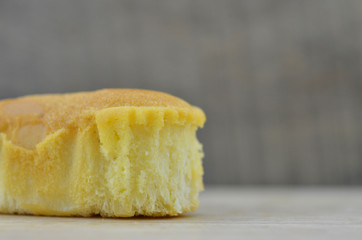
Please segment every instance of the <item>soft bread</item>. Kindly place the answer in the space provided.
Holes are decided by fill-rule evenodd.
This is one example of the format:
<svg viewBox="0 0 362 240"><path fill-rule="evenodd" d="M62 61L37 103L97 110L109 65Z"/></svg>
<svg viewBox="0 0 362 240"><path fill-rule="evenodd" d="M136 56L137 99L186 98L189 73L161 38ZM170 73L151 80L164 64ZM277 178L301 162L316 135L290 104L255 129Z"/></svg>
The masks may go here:
<svg viewBox="0 0 362 240"><path fill-rule="evenodd" d="M196 130L204 124L205 116L202 110L168 94L152 91L129 89L109 89L99 91L57 95L37 95L0 101L0 213L23 213L44 215L81 216L99 215L114 217L126 217L138 215L155 216L172 216L196 209L199 205L198 194L203 188L202 179L203 171L201 161L203 155L201 146L196 137Z"/></svg>

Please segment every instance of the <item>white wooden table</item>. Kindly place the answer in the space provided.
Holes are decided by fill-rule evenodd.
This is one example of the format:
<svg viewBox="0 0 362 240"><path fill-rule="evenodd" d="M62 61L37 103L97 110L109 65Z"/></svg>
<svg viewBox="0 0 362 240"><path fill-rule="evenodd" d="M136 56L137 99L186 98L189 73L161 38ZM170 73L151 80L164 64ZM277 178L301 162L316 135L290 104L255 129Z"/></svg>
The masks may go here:
<svg viewBox="0 0 362 240"><path fill-rule="evenodd" d="M0 215L0 239L142 239L249 239L318 239L339 240L362 239L362 188L274 188L238 188L222 187L214 188L210 187L201 194L201 205L198 211L180 217L168 218L141 218L119 219L47 217L7 215Z"/></svg>

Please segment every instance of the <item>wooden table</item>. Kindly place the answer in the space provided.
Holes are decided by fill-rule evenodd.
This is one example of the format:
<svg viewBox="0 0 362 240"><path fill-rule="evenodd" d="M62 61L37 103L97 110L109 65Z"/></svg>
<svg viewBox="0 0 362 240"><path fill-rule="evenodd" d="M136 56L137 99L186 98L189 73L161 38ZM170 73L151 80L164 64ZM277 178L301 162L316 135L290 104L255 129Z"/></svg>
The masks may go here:
<svg viewBox="0 0 362 240"><path fill-rule="evenodd" d="M119 219L89 218L45 217L30 216L0 215L0 239L142 239L249 239L318 239L339 240L362 239L362 188L274 188L248 188L210 187L201 194L201 206L198 211L180 217L168 218L141 218Z"/></svg>

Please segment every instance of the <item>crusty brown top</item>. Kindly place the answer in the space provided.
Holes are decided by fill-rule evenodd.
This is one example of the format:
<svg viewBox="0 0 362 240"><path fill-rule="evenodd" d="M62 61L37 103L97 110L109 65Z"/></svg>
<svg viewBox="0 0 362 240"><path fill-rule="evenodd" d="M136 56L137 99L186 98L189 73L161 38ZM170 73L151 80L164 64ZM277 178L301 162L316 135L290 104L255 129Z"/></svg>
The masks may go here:
<svg viewBox="0 0 362 240"><path fill-rule="evenodd" d="M199 122L205 122L205 116L199 108L192 106L181 99L165 93L147 90L129 89L106 89L93 92L84 92L65 94L35 95L0 101L0 132L6 132L11 139L20 139L24 135L28 135L34 132L36 138L42 138L46 135L65 127L76 120L87 111L94 111L112 107L120 107L124 106L139 107L161 107L178 109L182 109L186 111L190 114L196 114L202 118ZM31 131L25 127L31 125ZM19 129L16 131L9 131L12 129ZM15 133L18 136L10 136Z"/></svg>

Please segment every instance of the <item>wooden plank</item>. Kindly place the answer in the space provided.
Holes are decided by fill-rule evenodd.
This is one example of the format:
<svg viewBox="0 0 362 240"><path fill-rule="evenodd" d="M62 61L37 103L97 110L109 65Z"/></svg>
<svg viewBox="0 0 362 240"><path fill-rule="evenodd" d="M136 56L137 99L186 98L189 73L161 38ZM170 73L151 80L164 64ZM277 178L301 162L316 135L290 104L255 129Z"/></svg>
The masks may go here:
<svg viewBox="0 0 362 240"><path fill-rule="evenodd" d="M121 219L87 218L47 217L30 216L0 215L0 239L7 239L93 239L191 239L282 239L324 239L328 240L341 239L359 239L362 235L362 192L360 188L236 188L218 187L220 188L207 188L206 192L201 194L201 207L194 213L186 214L180 217L168 218L137 218Z"/></svg>

